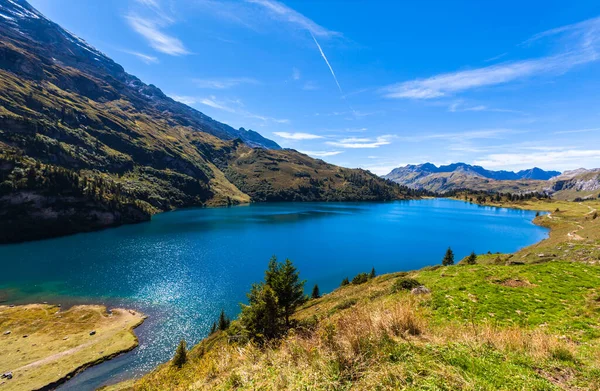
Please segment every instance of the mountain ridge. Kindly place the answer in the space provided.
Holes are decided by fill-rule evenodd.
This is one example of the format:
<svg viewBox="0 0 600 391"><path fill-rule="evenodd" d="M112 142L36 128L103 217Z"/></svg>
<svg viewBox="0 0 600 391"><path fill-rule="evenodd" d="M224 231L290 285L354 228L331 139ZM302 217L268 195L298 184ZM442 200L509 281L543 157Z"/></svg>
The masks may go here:
<svg viewBox="0 0 600 391"><path fill-rule="evenodd" d="M383 177L390 177L396 173L400 173L404 170L408 170L416 172L418 171L426 173L447 173L459 170L469 173L475 174L489 179L500 180L515 180L522 179L545 180L551 179L553 177L562 174L557 171L546 171L536 167L530 169L522 170L517 172L504 170L495 171L486 169L481 166L468 164L466 163L458 162L447 165L440 165L439 167L431 163L427 163L396 168Z"/></svg>
<svg viewBox="0 0 600 391"><path fill-rule="evenodd" d="M504 192L528 192L543 191L548 180L560 174L558 171L545 171L536 167L516 172L503 170L499 171L488 170L482 167L459 162L447 165L437 166L431 163L426 163L395 168L383 178L411 188L442 193L455 190L464 189Z"/></svg>

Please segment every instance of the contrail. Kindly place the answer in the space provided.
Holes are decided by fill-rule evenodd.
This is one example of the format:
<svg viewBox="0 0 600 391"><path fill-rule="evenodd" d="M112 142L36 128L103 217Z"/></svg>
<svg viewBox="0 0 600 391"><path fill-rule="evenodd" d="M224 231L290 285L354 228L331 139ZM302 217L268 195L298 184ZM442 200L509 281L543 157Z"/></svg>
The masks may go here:
<svg viewBox="0 0 600 391"><path fill-rule="evenodd" d="M320 45L312 33L312 32L309 31L324 60L329 68L334 79L342 96L344 96L344 94L333 69L329 62Z"/></svg>
<svg viewBox="0 0 600 391"><path fill-rule="evenodd" d="M326 56L320 45L316 39L311 31L309 29L309 32L319 50L322 57L326 63L329 68L337 86L340 92L342 97L346 102L349 106L350 110L355 114L357 113L355 111L346 99L345 95L337 78L335 73Z"/></svg>

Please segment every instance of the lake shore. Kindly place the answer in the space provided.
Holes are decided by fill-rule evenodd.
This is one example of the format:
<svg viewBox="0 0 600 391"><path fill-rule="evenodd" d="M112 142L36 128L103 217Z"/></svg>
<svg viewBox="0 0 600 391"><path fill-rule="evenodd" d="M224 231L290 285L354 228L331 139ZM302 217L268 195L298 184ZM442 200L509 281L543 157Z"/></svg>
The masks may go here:
<svg viewBox="0 0 600 391"><path fill-rule="evenodd" d="M135 348L139 344L134 329L143 323L146 317L138 312L120 308L109 310L104 306L90 305L75 306L63 311L60 306L45 304L29 304L14 306L0 306L0 349L3 353L3 359L0 365L0 373L12 375L1 379L0 384L3 390L21 390L25 389L46 390L53 389L83 370L103 362Z"/></svg>
<svg viewBox="0 0 600 391"><path fill-rule="evenodd" d="M598 389L597 358L600 351L600 339L597 332L600 271L600 221L597 217L598 201L579 203L536 200L509 204L505 202L480 205L552 212L535 218L534 223L550 229L550 237L510 254L490 253L477 256L475 264L460 263L454 266L430 266L415 271L384 274L364 284L349 284L308 302L293 315L301 327L263 350L231 337L240 327L214 334L191 349L189 363L179 370L166 363L141 379L113 386L110 391L185 390L192 384L199 390L226 388L234 383L237 389L274 388L292 390L310 384L316 389L344 387L361 390L447 387L450 383L454 389ZM400 280L416 280L431 291L425 295L416 296L396 288ZM407 332L396 331L405 324ZM332 365L339 362L346 363L346 367Z"/></svg>
<svg viewBox="0 0 600 391"><path fill-rule="evenodd" d="M600 264L600 247L596 244L600 237L597 214L600 209L600 201L596 200L581 202L562 201L553 199L543 200L511 201L504 199L497 200L488 200L478 205L534 211L549 212L545 214L541 214L534 219L532 223L549 229L549 237L511 254L511 261L524 262L528 263L552 260L558 258L567 256L577 261L593 264ZM454 199L466 202L463 195L458 196Z"/></svg>

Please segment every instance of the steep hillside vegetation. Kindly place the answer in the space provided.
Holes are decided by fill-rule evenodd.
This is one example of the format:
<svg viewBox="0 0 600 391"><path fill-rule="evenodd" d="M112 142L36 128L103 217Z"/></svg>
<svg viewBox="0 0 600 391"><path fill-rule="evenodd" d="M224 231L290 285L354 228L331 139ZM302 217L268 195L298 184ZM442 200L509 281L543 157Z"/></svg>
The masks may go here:
<svg viewBox="0 0 600 391"><path fill-rule="evenodd" d="M153 213L186 206L225 205L251 201L386 200L410 197L408 190L364 171L343 169L289 150L281 150L278 145L255 132L232 128L169 98L154 86L144 84L106 56L43 16L23 0L0 0L0 12L7 17L0 20L0 95L0 243L35 239L133 222L148 220Z"/></svg>

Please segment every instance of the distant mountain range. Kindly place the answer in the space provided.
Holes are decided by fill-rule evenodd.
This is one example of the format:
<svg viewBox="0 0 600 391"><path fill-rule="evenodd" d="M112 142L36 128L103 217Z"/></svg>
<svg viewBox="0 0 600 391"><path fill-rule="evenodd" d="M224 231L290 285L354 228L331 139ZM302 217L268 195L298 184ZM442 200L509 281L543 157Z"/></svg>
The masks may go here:
<svg viewBox="0 0 600 391"><path fill-rule="evenodd" d="M107 56L45 17L24 0L0 0L0 242L10 242L54 236L147 220L154 213L187 206L222 205L261 201L311 201L384 200L410 197L413 192L384 180L366 171L342 168L288 149L282 149L274 142L251 130L233 128L168 97L157 86L145 84Z"/></svg>
<svg viewBox="0 0 600 391"><path fill-rule="evenodd" d="M445 192L459 189L486 190L517 193L537 191L551 193L558 198L570 199L580 197L595 196L600 189L600 169L590 170L580 169L563 173L556 171L546 171L536 167L516 172L510 171L492 171L479 166L460 163L439 166L429 163L396 168L389 173L384 178L415 189L420 189L438 192Z"/></svg>
<svg viewBox="0 0 600 391"><path fill-rule="evenodd" d="M417 165L408 165L404 167L397 168L385 176L385 178L393 180L397 178L401 178L409 174L417 173L424 176L432 174L445 173L454 173L459 172L467 175L496 180L517 180L521 179L542 180L547 180L562 173L555 171L545 171L536 167L530 169L517 172L509 171L496 171L488 170L480 166L465 164L467 163L456 163L448 165L437 166L431 163Z"/></svg>

